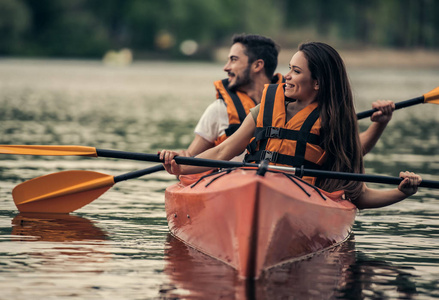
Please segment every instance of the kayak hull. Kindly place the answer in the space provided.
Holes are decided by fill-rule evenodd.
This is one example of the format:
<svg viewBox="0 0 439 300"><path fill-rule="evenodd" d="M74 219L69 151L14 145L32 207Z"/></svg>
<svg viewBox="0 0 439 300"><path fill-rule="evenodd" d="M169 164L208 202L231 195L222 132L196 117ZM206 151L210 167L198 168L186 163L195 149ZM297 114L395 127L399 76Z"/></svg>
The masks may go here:
<svg viewBox="0 0 439 300"><path fill-rule="evenodd" d="M296 177L279 172L268 172L263 176L257 175L255 170L239 169L226 173L217 173L205 178L193 185L198 176L182 176L180 182L169 187L165 193L165 206L170 233L188 245L233 267L242 278L258 278L263 271L290 261L304 259L321 251L338 245L349 237L356 213L356 208L350 201L340 199L342 193L322 194L316 188L306 184Z"/></svg>

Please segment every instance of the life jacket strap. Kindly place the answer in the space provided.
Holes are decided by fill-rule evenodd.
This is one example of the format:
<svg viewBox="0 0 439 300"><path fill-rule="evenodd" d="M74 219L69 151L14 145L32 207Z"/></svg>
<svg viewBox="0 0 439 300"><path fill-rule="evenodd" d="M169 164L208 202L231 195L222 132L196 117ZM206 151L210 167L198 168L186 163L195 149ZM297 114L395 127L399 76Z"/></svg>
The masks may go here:
<svg viewBox="0 0 439 300"><path fill-rule="evenodd" d="M267 127L260 127L256 128L255 133L255 138L256 142L262 140L270 138L284 139L293 140L304 142L316 145L321 145L321 136L319 135L310 133L303 130L293 130L282 128L269 126Z"/></svg>
<svg viewBox="0 0 439 300"><path fill-rule="evenodd" d="M274 164L279 164L293 166L298 166L302 165L306 168L319 169L322 167L321 166L313 162L306 160L301 157L287 155L278 153L279 152L271 151L261 150L246 155L245 160L247 162L254 162L258 163L262 161L266 160Z"/></svg>
<svg viewBox="0 0 439 300"><path fill-rule="evenodd" d="M239 128L241 124L229 124L228 128L225 129L225 132L226 136L230 136L239 129Z"/></svg>
<svg viewBox="0 0 439 300"><path fill-rule="evenodd" d="M237 111L240 122L241 124L247 115L243 105L237 94L231 91L230 90L228 87L228 79L223 79L222 82L225 89L227 93L232 100Z"/></svg>

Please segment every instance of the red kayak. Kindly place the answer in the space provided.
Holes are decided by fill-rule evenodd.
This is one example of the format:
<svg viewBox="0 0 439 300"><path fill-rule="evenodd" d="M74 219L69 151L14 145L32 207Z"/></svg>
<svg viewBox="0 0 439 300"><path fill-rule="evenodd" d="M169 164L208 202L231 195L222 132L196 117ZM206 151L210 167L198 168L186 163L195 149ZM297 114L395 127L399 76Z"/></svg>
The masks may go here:
<svg viewBox="0 0 439 300"><path fill-rule="evenodd" d="M308 184L290 173L269 171L261 175L254 169L229 169L202 177L194 175L180 177L181 181L167 188L165 195L165 204L168 223L171 233L188 245L233 267L242 278L259 278L263 271L288 262L304 259L338 245L346 240L350 235L357 209L350 201L342 199L343 192L328 193Z"/></svg>

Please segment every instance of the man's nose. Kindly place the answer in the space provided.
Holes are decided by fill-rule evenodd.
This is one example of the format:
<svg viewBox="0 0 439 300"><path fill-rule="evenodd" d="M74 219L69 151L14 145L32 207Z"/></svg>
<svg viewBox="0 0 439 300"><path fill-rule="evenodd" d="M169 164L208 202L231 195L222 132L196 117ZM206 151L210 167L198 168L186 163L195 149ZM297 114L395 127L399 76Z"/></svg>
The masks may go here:
<svg viewBox="0 0 439 300"><path fill-rule="evenodd" d="M228 62L224 65L223 70L227 72L229 69L230 71L230 65L229 67L230 63Z"/></svg>

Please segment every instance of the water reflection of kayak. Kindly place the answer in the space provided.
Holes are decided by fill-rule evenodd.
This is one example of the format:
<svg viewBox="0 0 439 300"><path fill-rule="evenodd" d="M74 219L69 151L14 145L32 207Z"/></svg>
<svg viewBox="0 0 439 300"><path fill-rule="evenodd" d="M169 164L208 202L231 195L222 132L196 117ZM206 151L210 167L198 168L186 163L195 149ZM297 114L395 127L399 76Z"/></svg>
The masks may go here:
<svg viewBox="0 0 439 300"><path fill-rule="evenodd" d="M197 176L188 177L180 176L181 182L169 187L166 191L165 207L170 230L172 234L190 246L236 269L239 276L246 278L258 278L265 271L284 263L307 258L342 243L349 237L356 214L356 208L350 201L342 199L342 192L326 193L290 174L281 172L266 172L264 176L256 176L256 170L238 169L220 173L215 173L196 182Z"/></svg>
<svg viewBox="0 0 439 300"><path fill-rule="evenodd" d="M87 240L107 240L107 234L88 219L77 216L65 214L24 213L18 213L12 220L12 235L27 237L34 237L32 238L23 238L26 240L49 241L54 242L80 241Z"/></svg>
<svg viewBox="0 0 439 300"><path fill-rule="evenodd" d="M169 234L165 251L165 258L166 264L164 270L170 280L169 284L161 287L161 293L170 298L184 295L189 299L208 299L212 298L223 299L333 299L342 293L351 277L350 266L355 263L355 243L353 237L340 245L316 255L308 259L285 264L272 269L266 272L257 280L244 280L240 278L234 269L192 248Z"/></svg>

